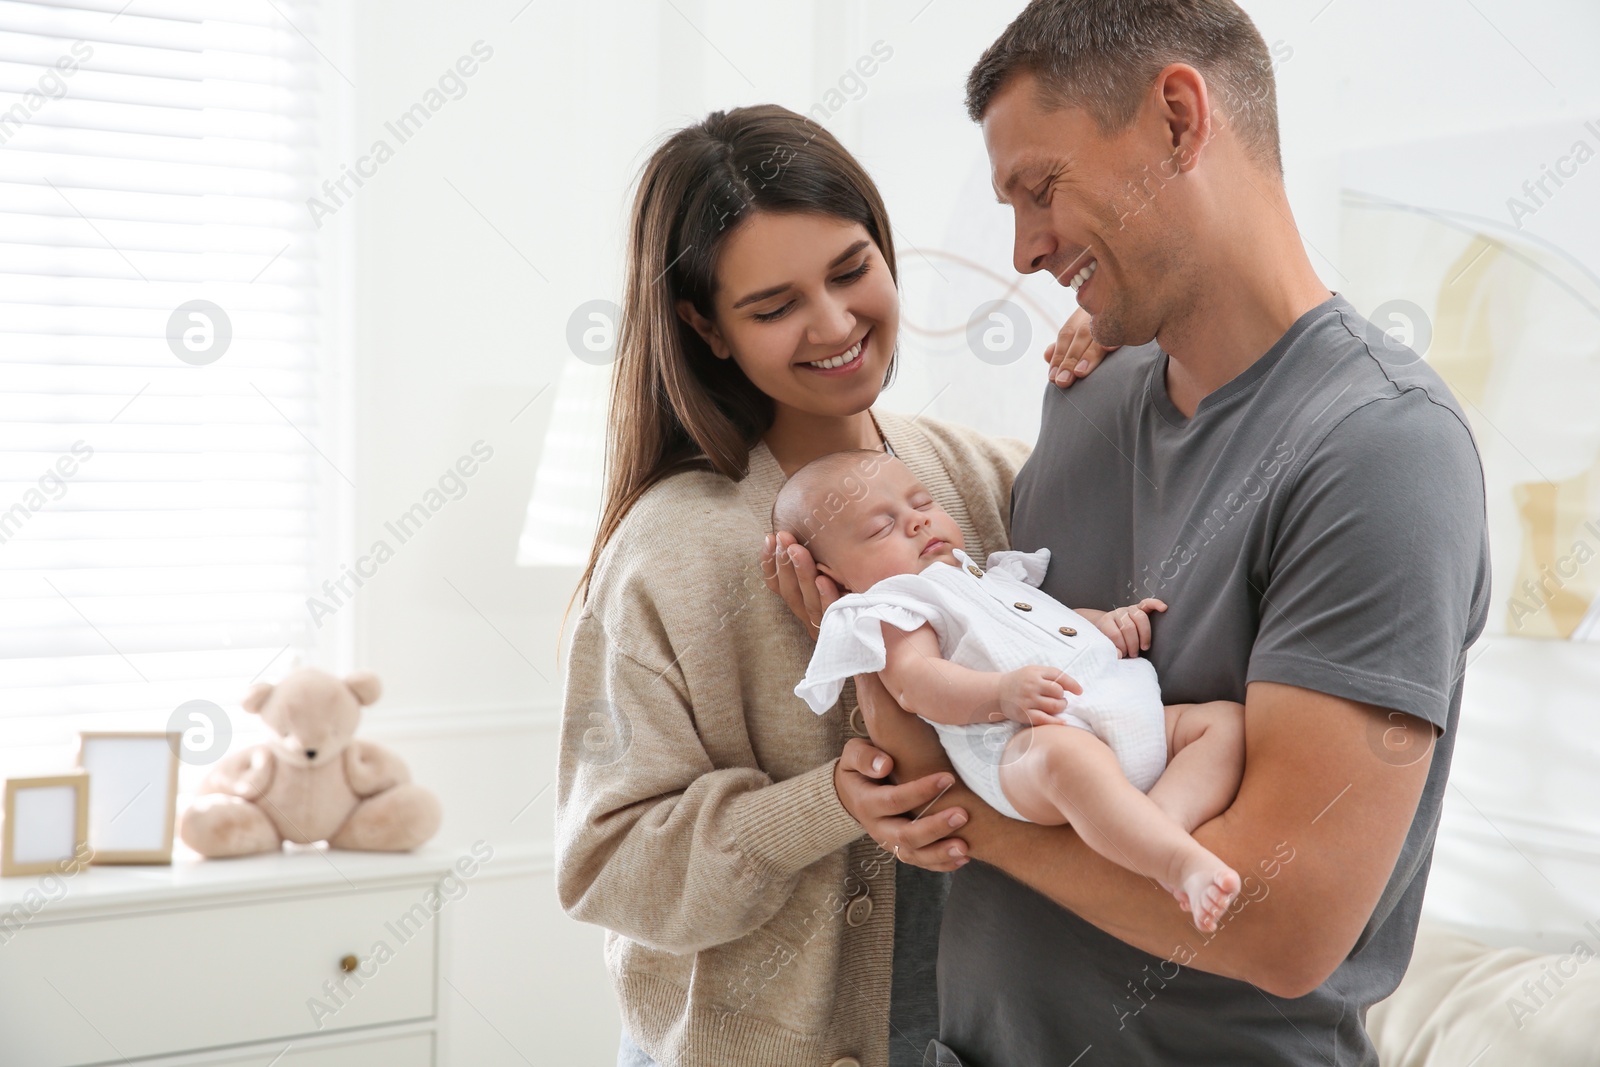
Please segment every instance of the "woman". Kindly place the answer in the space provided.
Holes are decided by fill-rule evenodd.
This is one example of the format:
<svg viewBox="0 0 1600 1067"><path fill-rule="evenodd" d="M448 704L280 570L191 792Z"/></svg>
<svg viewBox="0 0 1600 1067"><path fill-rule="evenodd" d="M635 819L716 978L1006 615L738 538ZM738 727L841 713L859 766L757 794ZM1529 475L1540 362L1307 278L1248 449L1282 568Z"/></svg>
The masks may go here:
<svg viewBox="0 0 1600 1067"><path fill-rule="evenodd" d="M963 846L942 841L966 820L961 810L915 818L952 780L947 772L889 786L887 756L867 742L851 686L829 714L815 717L792 692L809 659L815 635L765 583L761 550L775 493L790 473L822 454L846 448L878 448L901 458L959 523L976 558L1007 547L1009 488L1028 446L939 422L871 410L894 368L899 309L891 228L872 180L827 131L785 108L764 106L717 113L669 138L644 167L634 206L610 417L606 497L569 651L557 800L557 891L569 915L607 927L606 959L626 1028L618 1064L815 1064L848 1067L917 1064L937 1025L933 967L947 872L966 862ZM1052 362L1086 374L1101 356L1084 332ZM767 538L765 558L788 551Z"/></svg>

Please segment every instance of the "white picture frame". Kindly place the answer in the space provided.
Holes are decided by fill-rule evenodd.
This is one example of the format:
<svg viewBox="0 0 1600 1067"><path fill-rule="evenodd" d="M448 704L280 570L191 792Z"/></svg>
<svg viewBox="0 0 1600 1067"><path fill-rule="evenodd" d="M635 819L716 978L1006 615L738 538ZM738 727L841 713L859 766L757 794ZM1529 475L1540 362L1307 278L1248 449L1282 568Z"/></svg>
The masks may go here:
<svg viewBox="0 0 1600 1067"><path fill-rule="evenodd" d="M0 833L0 877L35 875L74 871L87 862L88 774L79 771L60 775L15 777L6 779L4 787L3 829Z"/></svg>
<svg viewBox="0 0 1600 1067"><path fill-rule="evenodd" d="M170 864L172 860L178 775L179 734L170 732L80 731L77 764L89 777L88 838L94 864Z"/></svg>

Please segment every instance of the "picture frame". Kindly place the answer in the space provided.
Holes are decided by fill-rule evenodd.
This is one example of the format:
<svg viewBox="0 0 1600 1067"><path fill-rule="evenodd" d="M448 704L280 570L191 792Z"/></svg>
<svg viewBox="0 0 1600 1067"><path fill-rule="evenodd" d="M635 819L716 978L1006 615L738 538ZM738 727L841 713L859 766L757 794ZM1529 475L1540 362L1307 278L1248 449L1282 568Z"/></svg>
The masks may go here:
<svg viewBox="0 0 1600 1067"><path fill-rule="evenodd" d="M65 774L9 777L4 782L3 830L0 834L0 877L62 873L75 870L89 861L88 844L89 775L82 770Z"/></svg>
<svg viewBox="0 0 1600 1067"><path fill-rule="evenodd" d="M159 731L80 731L76 763L90 778L88 813L88 840L94 864L137 864L164 865L172 862L178 777L179 733Z"/></svg>

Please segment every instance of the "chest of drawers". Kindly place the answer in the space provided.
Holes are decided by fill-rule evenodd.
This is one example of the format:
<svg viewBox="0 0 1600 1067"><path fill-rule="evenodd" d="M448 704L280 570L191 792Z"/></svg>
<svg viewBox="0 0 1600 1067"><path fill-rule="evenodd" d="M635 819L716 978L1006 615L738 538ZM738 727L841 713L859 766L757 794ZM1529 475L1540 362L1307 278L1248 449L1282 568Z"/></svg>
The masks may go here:
<svg viewBox="0 0 1600 1067"><path fill-rule="evenodd" d="M76 1067L112 1063L305 1067L376 1065L418 1067L435 1063L441 948L449 899L438 890L453 858L443 853L392 856L306 850L236 860L179 862L170 867L91 868L73 875L0 881L0 1061L8 1067Z"/></svg>

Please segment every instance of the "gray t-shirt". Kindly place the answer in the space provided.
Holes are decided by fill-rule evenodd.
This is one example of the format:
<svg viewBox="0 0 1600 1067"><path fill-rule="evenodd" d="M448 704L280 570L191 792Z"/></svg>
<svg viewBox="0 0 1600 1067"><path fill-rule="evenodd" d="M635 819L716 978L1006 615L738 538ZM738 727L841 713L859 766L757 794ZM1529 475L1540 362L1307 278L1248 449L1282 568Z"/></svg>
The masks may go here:
<svg viewBox="0 0 1600 1067"><path fill-rule="evenodd" d="M936 978L936 965L943 905L949 889L950 873L925 870L902 862L896 866L896 882L891 994L889 1021L889 1067L921 1067L928 1042L937 1036L939 1023Z"/></svg>
<svg viewBox="0 0 1600 1067"><path fill-rule="evenodd" d="M1044 590L1070 606L1106 609L1154 595L1170 606L1154 619L1151 651L1166 703L1245 699L1248 681L1274 681L1407 712L1442 728L1424 790L1396 867L1356 947L1329 980L1306 997L1289 1000L1134 949L980 861L956 871L945 909L938 968L942 1040L969 1067L1208 1063L1365 1067L1378 1061L1363 1028L1367 1007L1395 989L1410 960L1455 734L1466 651L1485 625L1489 580L1483 473L1467 421L1439 376L1409 350L1392 349L1343 297L1337 295L1303 315L1267 353L1183 418L1166 393L1166 356L1155 344L1120 351L1069 391L1047 388L1039 443L1014 484L1013 547L1053 550ZM1375 757L1396 760L1382 733L1393 725L1375 716L1369 738Z"/></svg>

